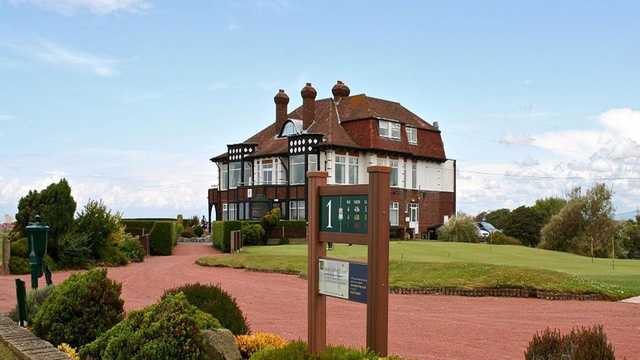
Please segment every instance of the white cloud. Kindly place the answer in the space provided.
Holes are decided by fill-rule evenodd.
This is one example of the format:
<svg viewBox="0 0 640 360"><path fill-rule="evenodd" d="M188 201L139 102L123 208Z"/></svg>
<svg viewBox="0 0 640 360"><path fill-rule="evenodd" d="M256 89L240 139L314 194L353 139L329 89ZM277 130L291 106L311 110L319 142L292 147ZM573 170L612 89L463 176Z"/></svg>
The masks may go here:
<svg viewBox="0 0 640 360"><path fill-rule="evenodd" d="M67 16L73 15L81 11L86 11L98 15L104 15L121 11L135 13L140 13L148 10L151 6L150 2L145 0L9 0L10 4L17 5L28 3L46 10L51 10Z"/></svg>
<svg viewBox="0 0 640 360"><path fill-rule="evenodd" d="M547 150L549 155L535 159L528 157L524 160L511 163L459 163L458 194L461 209L472 212L503 207L513 207L531 203L540 197L551 196L561 196L575 186L589 187L596 182L604 182L613 188L615 206L622 211L637 208L640 203L640 111L624 108L608 110L595 119L596 130L567 130L522 136L508 135L499 141L506 145L523 145Z"/></svg>
<svg viewBox="0 0 640 360"><path fill-rule="evenodd" d="M118 74L117 65L122 61L109 57L101 56L78 50L72 49L50 41L42 40L34 43L22 44L4 44L4 46L9 48L26 57L40 61L60 66L70 67L89 71L101 77L109 77Z"/></svg>

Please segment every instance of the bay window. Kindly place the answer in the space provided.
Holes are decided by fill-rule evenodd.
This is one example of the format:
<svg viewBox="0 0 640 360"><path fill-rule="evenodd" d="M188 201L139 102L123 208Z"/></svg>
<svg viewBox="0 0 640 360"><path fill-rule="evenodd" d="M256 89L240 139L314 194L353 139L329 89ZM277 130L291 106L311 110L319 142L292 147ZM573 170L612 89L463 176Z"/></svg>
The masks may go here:
<svg viewBox="0 0 640 360"><path fill-rule="evenodd" d="M345 184L346 182L346 156L340 155L336 155L335 160L335 183L338 184Z"/></svg>
<svg viewBox="0 0 640 360"><path fill-rule="evenodd" d="M229 164L229 188L234 189L232 188L237 188L240 182L241 176L241 163L239 162L233 162Z"/></svg>
<svg viewBox="0 0 640 360"><path fill-rule="evenodd" d="M251 186L253 182L252 179L252 168L253 168L250 162L245 162L244 165L244 174L243 185L247 186Z"/></svg>
<svg viewBox="0 0 640 360"><path fill-rule="evenodd" d="M225 164L220 166L220 186L221 190L227 190L228 188L228 166L229 165Z"/></svg>
<svg viewBox="0 0 640 360"><path fill-rule="evenodd" d="M295 185L304 184L305 180L305 155L295 155L289 157L289 172L290 178L289 180L291 185Z"/></svg>
<svg viewBox="0 0 640 360"><path fill-rule="evenodd" d="M261 183L264 184L272 184L273 182L273 162L270 160L263 160L262 163L262 179Z"/></svg>
<svg viewBox="0 0 640 360"><path fill-rule="evenodd" d="M348 159L348 176L349 184L358 184L358 157L349 156Z"/></svg>

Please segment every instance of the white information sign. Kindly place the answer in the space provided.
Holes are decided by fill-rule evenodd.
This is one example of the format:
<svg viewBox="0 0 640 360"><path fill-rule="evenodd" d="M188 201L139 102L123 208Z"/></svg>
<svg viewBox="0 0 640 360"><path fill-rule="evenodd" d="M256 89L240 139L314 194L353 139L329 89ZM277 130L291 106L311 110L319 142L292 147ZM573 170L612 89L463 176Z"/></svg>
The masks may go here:
<svg viewBox="0 0 640 360"><path fill-rule="evenodd" d="M319 259L319 290L320 294L346 299L349 299L349 262L336 260L322 259Z"/></svg>

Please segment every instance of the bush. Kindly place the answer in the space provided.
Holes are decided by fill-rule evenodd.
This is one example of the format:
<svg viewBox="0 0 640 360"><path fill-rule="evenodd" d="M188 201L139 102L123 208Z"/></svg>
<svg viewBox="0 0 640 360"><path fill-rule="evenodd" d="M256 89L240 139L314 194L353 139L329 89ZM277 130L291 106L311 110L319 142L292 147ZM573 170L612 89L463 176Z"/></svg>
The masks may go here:
<svg viewBox="0 0 640 360"><path fill-rule="evenodd" d="M241 230L242 222L240 221L218 221L213 223L212 240L213 246L220 250L224 252L230 252L230 231Z"/></svg>
<svg viewBox="0 0 640 360"><path fill-rule="evenodd" d="M59 265L66 268L78 268L87 264L92 258L92 250L89 243L90 241L87 234L75 232L69 232L62 237L60 241L59 260Z"/></svg>
<svg viewBox="0 0 640 360"><path fill-rule="evenodd" d="M522 206L513 210L506 225L503 230L506 235L519 239L525 245L533 247L537 246L540 240L540 234L541 230L544 225L544 216L537 211L532 207Z"/></svg>
<svg viewBox="0 0 640 360"><path fill-rule="evenodd" d="M30 290L27 295L26 303L27 317L27 322L31 323L41 306L44 302L51 294L54 287L52 286L46 286L46 287L35 289ZM18 315L18 311L17 306L9 313L9 317L16 322L19 321Z"/></svg>
<svg viewBox="0 0 640 360"><path fill-rule="evenodd" d="M438 240L454 242L479 242L478 230L476 226L473 218L462 215L458 215L438 229Z"/></svg>
<svg viewBox="0 0 640 360"><path fill-rule="evenodd" d="M524 354L526 360L562 360L566 359L577 360L615 360L615 354L613 346L609 343L601 325L590 328L573 328L570 334L562 335L559 330L554 330L546 329L544 332L535 334Z"/></svg>
<svg viewBox="0 0 640 360"><path fill-rule="evenodd" d="M103 264L109 266L123 266L129 264L129 259L117 244L110 244L99 252L99 256Z"/></svg>
<svg viewBox="0 0 640 360"><path fill-rule="evenodd" d="M489 237L489 243L495 245L524 245L518 239L507 235L499 231L497 231L492 233Z"/></svg>
<svg viewBox="0 0 640 360"><path fill-rule="evenodd" d="M249 359L252 354L267 348L279 349L287 345L287 341L278 335L269 333L260 332L252 335L241 335L236 337L236 341L239 347L240 352L243 358Z"/></svg>
<svg viewBox="0 0 640 360"><path fill-rule="evenodd" d="M176 240L175 227L175 222L165 221L159 221L154 224L150 234L150 247L152 255L162 255L166 256L171 255L174 244Z"/></svg>
<svg viewBox="0 0 640 360"><path fill-rule="evenodd" d="M80 354L83 359L90 357L94 359L113 360L120 359L201 359L203 338L200 330L220 328L219 322L210 315L189 304L184 294L167 295L157 304L152 305L140 311L131 312L127 319L121 322L103 334L93 342L81 348Z"/></svg>
<svg viewBox="0 0 640 360"><path fill-rule="evenodd" d="M102 259L101 255L109 245L109 238L111 234L119 230L120 224L120 215L111 213L101 201L90 200L79 214L76 220L76 227L77 231L86 234L88 238L92 256L96 260Z"/></svg>
<svg viewBox="0 0 640 360"><path fill-rule="evenodd" d="M10 245L11 249L11 256L13 257L17 257L28 258L28 249L27 238L22 238L15 241L12 241Z"/></svg>
<svg viewBox="0 0 640 360"><path fill-rule="evenodd" d="M63 343L59 345L58 344L57 349L64 353L68 356L70 360L80 360L80 358L77 352L76 348L73 347L68 344L64 343Z"/></svg>
<svg viewBox="0 0 640 360"><path fill-rule="evenodd" d="M145 250L143 246L140 242L139 237L128 234L126 234L124 240L120 245L120 249L128 259L132 262L143 262L145 254Z"/></svg>
<svg viewBox="0 0 640 360"><path fill-rule="evenodd" d="M190 304L195 306L200 310L205 312L211 315L218 320L223 327L228 329L235 335L241 335L248 334L250 330L245 317L233 297L218 286L195 283L182 286L165 292L163 298L172 295L182 292Z"/></svg>
<svg viewBox="0 0 640 360"><path fill-rule="evenodd" d="M194 236L193 229L191 226L187 226L181 233L180 236L184 237L185 238L191 238Z"/></svg>
<svg viewBox="0 0 640 360"><path fill-rule="evenodd" d="M180 221L176 223L176 234L177 236L181 236L185 229L184 226L181 221Z"/></svg>
<svg viewBox="0 0 640 360"><path fill-rule="evenodd" d="M355 350L340 346L328 346L323 353L313 356L309 354L306 343L299 341L294 341L283 347L279 348L267 348L253 354L250 359L253 360L379 360L380 358L373 352L365 350ZM394 360L400 360L400 358L394 356L390 356L384 359Z"/></svg>
<svg viewBox="0 0 640 360"><path fill-rule="evenodd" d="M18 209L16 216L16 231L25 236L25 229L29 222L34 221L35 215L40 215L42 219L49 227L48 253L57 258L58 240L61 236L72 228L76 209L76 203L71 193L71 188L66 180L62 179L57 183L52 183L45 189L40 192L36 191L31 191L25 196L19 200Z"/></svg>
<svg viewBox="0 0 640 360"><path fill-rule="evenodd" d="M247 223L242 225L241 231L241 235L244 241L244 245L262 245L265 238L265 231L261 224L253 223Z"/></svg>
<svg viewBox="0 0 640 360"><path fill-rule="evenodd" d="M200 237L204 234L204 230L201 225L196 225L192 227L193 231L193 233L196 235L194 236Z"/></svg>
<svg viewBox="0 0 640 360"><path fill-rule="evenodd" d="M14 256L12 255L10 259L9 264L10 273L18 275L25 274L30 274L31 269L30 267L29 260L26 258Z"/></svg>
<svg viewBox="0 0 640 360"><path fill-rule="evenodd" d="M38 336L54 344L68 343L72 346L77 347L88 343L94 340L100 335L122 320L124 312L123 307L123 301L120 297L121 285L107 278L107 271L103 269L94 269L86 272L73 274L66 280L54 288L51 294L44 302L33 320L33 332Z"/></svg>

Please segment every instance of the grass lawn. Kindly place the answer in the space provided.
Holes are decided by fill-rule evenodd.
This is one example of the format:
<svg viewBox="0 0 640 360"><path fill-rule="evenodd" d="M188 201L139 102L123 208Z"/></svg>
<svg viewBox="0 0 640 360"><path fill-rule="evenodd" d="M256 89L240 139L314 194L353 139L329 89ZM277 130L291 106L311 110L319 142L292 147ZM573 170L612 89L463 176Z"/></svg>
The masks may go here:
<svg viewBox="0 0 640 360"><path fill-rule="evenodd" d="M5 345L1 342L0 343L0 359L5 360L19 360L19 358Z"/></svg>
<svg viewBox="0 0 640 360"><path fill-rule="evenodd" d="M593 259L566 253L517 246L421 241L392 241L390 245L390 285L394 287L417 288L444 287L471 288L531 288L568 293L598 293L617 299L640 295L640 260L616 260L613 267L611 259ZM224 266L262 270L274 270L306 274L306 245L284 245L280 246L260 246L243 248L242 254L200 258L198 264L206 266ZM329 257L366 260L366 246L335 245L333 250L328 252Z"/></svg>

